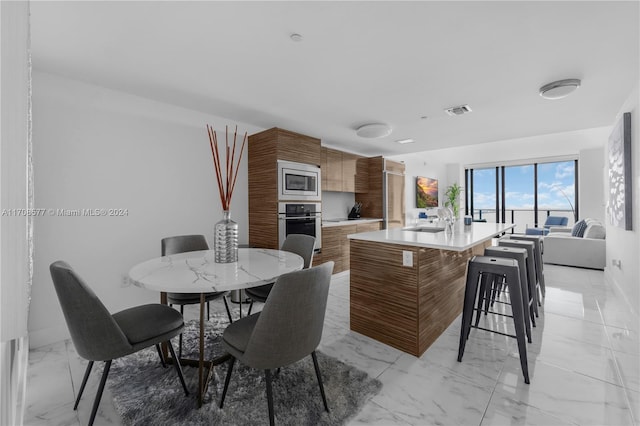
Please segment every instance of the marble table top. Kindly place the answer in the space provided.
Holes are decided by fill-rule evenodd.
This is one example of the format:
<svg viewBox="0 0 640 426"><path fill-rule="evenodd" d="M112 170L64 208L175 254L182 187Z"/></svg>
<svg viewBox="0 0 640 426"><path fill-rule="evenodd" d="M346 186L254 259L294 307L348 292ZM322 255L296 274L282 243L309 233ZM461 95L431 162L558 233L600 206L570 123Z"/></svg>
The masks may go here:
<svg viewBox="0 0 640 426"><path fill-rule="evenodd" d="M129 271L129 279L132 284L146 289L165 292L197 293L236 290L253 287L272 282L279 276L286 273L302 269L303 265L302 257L293 253L278 250L247 248L240 248L238 252L238 262L230 263L215 263L213 250L196 251L160 257L146 261L135 266Z"/></svg>

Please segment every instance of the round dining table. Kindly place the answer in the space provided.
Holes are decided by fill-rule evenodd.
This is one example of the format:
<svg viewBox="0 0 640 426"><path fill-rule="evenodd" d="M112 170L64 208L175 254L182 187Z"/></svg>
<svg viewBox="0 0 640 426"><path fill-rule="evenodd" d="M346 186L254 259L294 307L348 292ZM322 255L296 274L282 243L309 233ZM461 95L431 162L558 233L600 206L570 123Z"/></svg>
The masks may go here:
<svg viewBox="0 0 640 426"><path fill-rule="evenodd" d="M138 264L129 270L129 279L132 284L147 289L160 292L161 303L167 304L166 292L189 293L200 294L199 360L179 359L180 364L198 366L199 383L197 398L200 407L214 366L227 358L221 358L211 361L204 361L204 317L205 293L245 289L273 282L279 275L303 269L303 257L293 253L279 250L252 248L239 248L238 253L238 261L230 263L215 263L214 250L194 251L159 257ZM163 347L164 355L168 362L176 362L168 357L166 343ZM204 374L205 366L209 370Z"/></svg>

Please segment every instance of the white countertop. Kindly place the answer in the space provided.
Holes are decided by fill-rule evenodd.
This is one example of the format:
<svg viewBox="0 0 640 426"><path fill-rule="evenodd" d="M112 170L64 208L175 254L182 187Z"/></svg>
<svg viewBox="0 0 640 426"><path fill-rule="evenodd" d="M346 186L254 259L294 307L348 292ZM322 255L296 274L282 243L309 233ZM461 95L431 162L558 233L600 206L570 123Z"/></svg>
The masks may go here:
<svg viewBox="0 0 640 426"><path fill-rule="evenodd" d="M348 235L348 239L367 241L414 246L457 251L462 251L488 240L500 234L513 228L514 224L485 223L475 222L466 227L460 219L454 226L453 234L445 231L434 233L413 231L408 229L421 228L436 228L441 227L436 224L430 225L421 225L416 227L398 228L353 234Z"/></svg>
<svg viewBox="0 0 640 426"><path fill-rule="evenodd" d="M366 218L354 219L350 220L346 218L341 219L331 219L322 221L322 227L329 227L338 226L353 225L365 223L369 223L380 222L383 220L379 218Z"/></svg>

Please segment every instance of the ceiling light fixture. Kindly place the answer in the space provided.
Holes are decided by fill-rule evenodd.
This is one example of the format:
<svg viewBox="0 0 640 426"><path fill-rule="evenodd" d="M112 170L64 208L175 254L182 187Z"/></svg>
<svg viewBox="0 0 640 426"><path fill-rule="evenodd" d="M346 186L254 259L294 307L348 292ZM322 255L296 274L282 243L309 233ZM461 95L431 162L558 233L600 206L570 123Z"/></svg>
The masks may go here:
<svg viewBox="0 0 640 426"><path fill-rule="evenodd" d="M396 140L397 143L402 144L412 143L415 142L414 139L410 138L405 138L407 139Z"/></svg>
<svg viewBox="0 0 640 426"><path fill-rule="evenodd" d="M539 89L539 93L543 98L548 99L558 99L563 98L567 96L578 88L579 88L581 84L581 80L577 79L564 79L547 84L543 86Z"/></svg>
<svg viewBox="0 0 640 426"><path fill-rule="evenodd" d="M387 124L381 123L371 123L360 126L356 131L356 134L361 137L366 138L380 138L385 137L391 134L392 130L391 126Z"/></svg>
<svg viewBox="0 0 640 426"><path fill-rule="evenodd" d="M295 42L299 42L303 40L303 36L297 33L294 33L290 34L290 39Z"/></svg>

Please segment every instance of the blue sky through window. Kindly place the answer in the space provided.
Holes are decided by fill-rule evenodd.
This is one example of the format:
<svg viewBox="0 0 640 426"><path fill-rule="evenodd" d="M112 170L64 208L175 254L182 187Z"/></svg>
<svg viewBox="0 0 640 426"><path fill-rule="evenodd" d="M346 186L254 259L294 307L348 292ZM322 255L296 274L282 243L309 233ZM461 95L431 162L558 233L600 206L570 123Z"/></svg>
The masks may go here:
<svg viewBox="0 0 640 426"><path fill-rule="evenodd" d="M563 161L565 162L544 163L538 164L538 204L539 210L572 210L571 204L575 206L574 194L575 180L575 161ZM532 164L522 166L510 166L505 168L505 179L506 209L533 209L534 201L534 168ZM496 190L495 185L496 169L494 167L485 169L477 169L473 170L474 184L473 196L474 200L474 209L495 209L496 203Z"/></svg>

